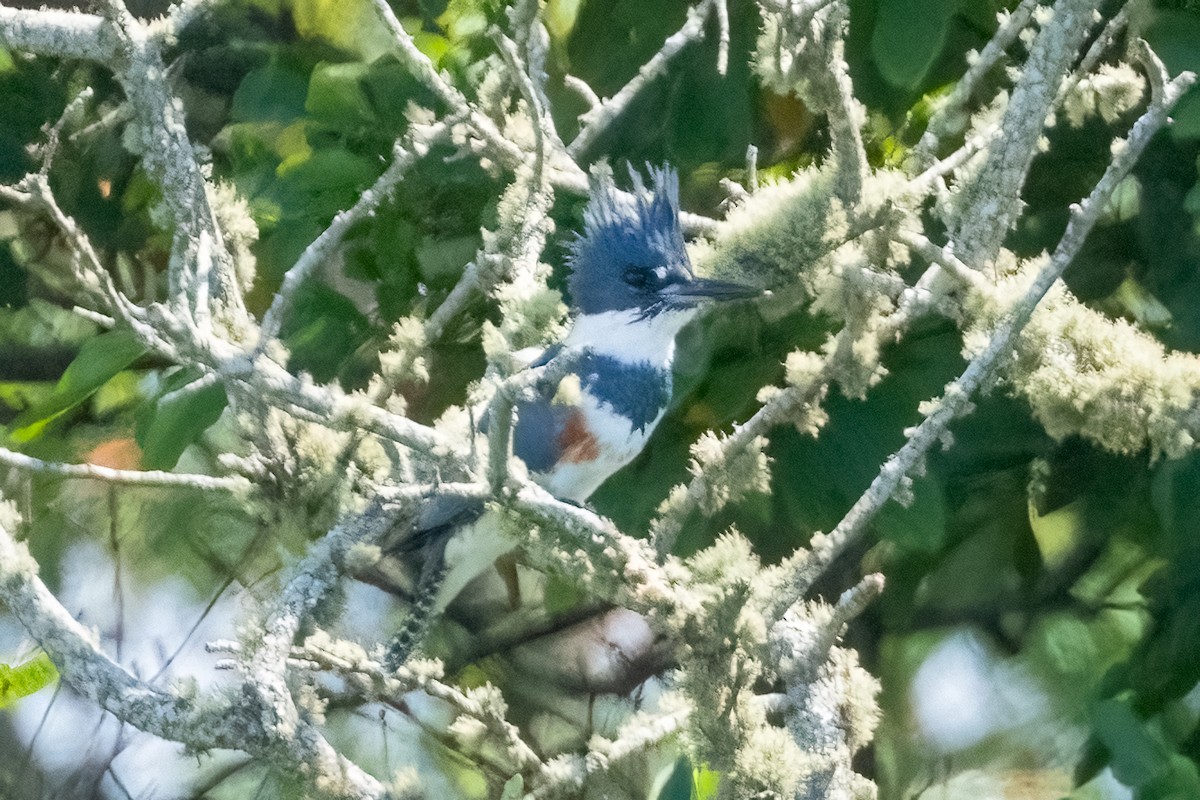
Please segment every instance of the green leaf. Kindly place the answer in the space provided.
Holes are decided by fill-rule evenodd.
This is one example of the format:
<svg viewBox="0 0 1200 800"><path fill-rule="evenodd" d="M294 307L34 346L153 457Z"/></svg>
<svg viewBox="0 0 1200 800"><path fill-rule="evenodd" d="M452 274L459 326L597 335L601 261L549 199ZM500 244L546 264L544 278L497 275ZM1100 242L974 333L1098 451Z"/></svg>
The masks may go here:
<svg viewBox="0 0 1200 800"><path fill-rule="evenodd" d="M169 470L174 467L184 450L217 421L227 404L227 397L223 386L218 383L193 391L175 392L192 381L183 379L175 381L168 380L163 392L137 427L135 437L143 450L142 464L145 469ZM184 370L175 375L193 378L195 373Z"/></svg>
<svg viewBox="0 0 1200 800"><path fill-rule="evenodd" d="M147 349L130 331L121 329L108 332L86 341L55 387L53 394L45 402L25 410L10 424L11 439L19 444L37 438L49 422L64 412L83 402L105 383L145 353Z"/></svg>
<svg viewBox="0 0 1200 800"><path fill-rule="evenodd" d="M1150 733L1145 724L1136 714L1128 700L1117 698L1100 702L1093 709L1093 723L1095 735L1110 751L1112 772L1118 780L1130 787L1141 787L1165 775L1169 771L1168 753L1164 745Z"/></svg>
<svg viewBox="0 0 1200 800"><path fill-rule="evenodd" d="M1168 769L1163 775L1143 787L1137 795L1138 800L1189 800L1200 796L1200 777L1195 761L1177 753L1170 753L1168 757Z"/></svg>
<svg viewBox="0 0 1200 800"><path fill-rule="evenodd" d="M871 41L871 50L880 72L890 84L912 90L923 80L944 45L949 23L957 8L957 0L881 0Z"/></svg>
<svg viewBox="0 0 1200 800"><path fill-rule="evenodd" d="M353 130L376 123L374 109L364 90L362 81L368 72L368 65L360 63L334 63L322 62L315 67L310 78L305 106L305 110L313 117L340 130Z"/></svg>
<svg viewBox="0 0 1200 800"><path fill-rule="evenodd" d="M318 382L325 382L333 379L349 366L348 360L369 338L372 330L369 319L363 315L349 298L325 286L311 282L299 292L295 302L291 321L284 327L283 338L291 354L287 368L295 372L308 372Z"/></svg>
<svg viewBox="0 0 1200 800"><path fill-rule="evenodd" d="M307 76L293 66L273 62L248 73L234 94L230 116L234 122L259 121L276 121L289 122L302 116L304 112L307 89Z"/></svg>
<svg viewBox="0 0 1200 800"><path fill-rule="evenodd" d="M718 795L721 773L701 766L694 769L693 774L693 800L714 800Z"/></svg>
<svg viewBox="0 0 1200 800"><path fill-rule="evenodd" d="M48 655L42 653L16 666L0 665L0 710L24 697L33 694L53 682L57 677L58 673Z"/></svg>
<svg viewBox="0 0 1200 800"><path fill-rule="evenodd" d="M1033 502L1029 504L1030 526L1044 564L1049 569L1055 569L1062 565L1077 549L1083 540L1085 521L1083 510L1083 500L1074 501L1045 514L1039 514Z"/></svg>

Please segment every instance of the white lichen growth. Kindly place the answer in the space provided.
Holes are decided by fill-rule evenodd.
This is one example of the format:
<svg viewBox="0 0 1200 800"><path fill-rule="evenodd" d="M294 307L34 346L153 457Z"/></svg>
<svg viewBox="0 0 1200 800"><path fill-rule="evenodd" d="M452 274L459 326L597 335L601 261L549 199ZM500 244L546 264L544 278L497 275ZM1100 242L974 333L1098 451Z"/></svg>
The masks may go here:
<svg viewBox="0 0 1200 800"><path fill-rule="evenodd" d="M849 229L844 210L834 191L833 171L813 168L800 171L791 180L764 184L731 212L721 226L719 237L715 241L697 243L688 251L698 271L720 277L742 277L757 285L782 288L810 282L812 271L820 267L831 252L847 238Z"/></svg>
<svg viewBox="0 0 1200 800"><path fill-rule="evenodd" d="M745 446L730 452L724 437L716 433L704 432L691 447L692 459L687 469L694 477L704 475L707 491L700 504L702 512L710 514L749 493L769 493L770 487L769 459L764 452L769 442L763 437L755 437Z"/></svg>
<svg viewBox="0 0 1200 800"><path fill-rule="evenodd" d="M16 505L11 501L0 498L0 530L12 535L17 532L22 522L22 518Z"/></svg>
<svg viewBox="0 0 1200 800"><path fill-rule="evenodd" d="M231 257L239 290L245 292L250 290L256 275L256 259L253 249L259 237L259 231L248 204L232 183L218 181L204 183L208 200L223 237L223 242Z"/></svg>
<svg viewBox="0 0 1200 800"><path fill-rule="evenodd" d="M381 377L393 386L406 382L426 383L429 379L429 369L425 353L428 346L424 326L420 320L412 317L404 317L394 324L386 346L379 355Z"/></svg>
<svg viewBox="0 0 1200 800"><path fill-rule="evenodd" d="M1123 115L1135 109L1142 101L1145 91L1145 81L1141 74L1128 64L1121 63L1115 65L1103 64L1094 72L1083 77L1064 98L1062 108L1070 125L1077 128L1082 126L1089 116L1098 115L1105 123L1113 124Z"/></svg>
<svg viewBox="0 0 1200 800"><path fill-rule="evenodd" d="M1111 319L1085 306L1059 286L1046 296L1018 341L1003 376L1006 387L1026 398L1035 417L1056 440L1078 434L1113 452L1131 454L1148 447L1153 457L1180 457L1194 449L1200 429L1200 410L1196 401L1200 388L1200 362L1191 354L1168 352L1159 342L1122 319ZM966 354L973 355L986 345L988 335L1013 296L1020 294L1026 282L1019 277L1000 282L995 295L974 299L976 324L963 335Z"/></svg>

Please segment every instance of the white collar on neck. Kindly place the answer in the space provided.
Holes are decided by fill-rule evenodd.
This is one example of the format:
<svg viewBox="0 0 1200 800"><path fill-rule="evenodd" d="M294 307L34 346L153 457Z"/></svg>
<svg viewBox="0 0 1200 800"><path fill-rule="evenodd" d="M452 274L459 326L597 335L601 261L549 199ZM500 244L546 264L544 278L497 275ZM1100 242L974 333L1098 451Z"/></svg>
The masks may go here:
<svg viewBox="0 0 1200 800"><path fill-rule="evenodd" d="M563 343L566 348L584 348L628 362L646 361L656 365L669 365L673 359L675 335L695 316L695 309L665 311L650 317L640 318L640 312L634 310L612 311L595 314L582 314L575 319L572 330Z"/></svg>

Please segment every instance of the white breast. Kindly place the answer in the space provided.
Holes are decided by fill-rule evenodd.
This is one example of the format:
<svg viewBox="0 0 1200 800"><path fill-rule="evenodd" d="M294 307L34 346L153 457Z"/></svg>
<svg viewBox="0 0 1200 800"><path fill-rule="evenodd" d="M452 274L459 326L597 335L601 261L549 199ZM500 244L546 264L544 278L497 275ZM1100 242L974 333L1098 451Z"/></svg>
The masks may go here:
<svg viewBox="0 0 1200 800"><path fill-rule="evenodd" d="M579 408L587 420L589 430L596 439L598 455L595 459L577 462L563 461L552 469L534 477L555 497L582 503L610 476L636 457L663 416L663 411L641 430L634 429L628 419L614 412L584 389L580 394Z"/></svg>

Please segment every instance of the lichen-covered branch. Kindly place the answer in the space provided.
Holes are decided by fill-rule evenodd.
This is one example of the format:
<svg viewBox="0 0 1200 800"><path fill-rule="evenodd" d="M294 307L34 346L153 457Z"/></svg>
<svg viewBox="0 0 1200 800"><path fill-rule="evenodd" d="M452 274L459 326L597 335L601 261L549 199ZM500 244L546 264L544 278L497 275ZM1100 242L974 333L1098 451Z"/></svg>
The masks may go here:
<svg viewBox="0 0 1200 800"><path fill-rule="evenodd" d="M681 28L665 40L658 52L638 70L638 74L617 92L613 97L603 101L585 114L581 120L583 126L568 146L569 155L576 158L581 158L610 127L644 88L665 73L673 58L689 44L702 36L705 24L714 11L719 16L725 15L723 0L705 0L688 10L686 21Z"/></svg>
<svg viewBox="0 0 1200 800"><path fill-rule="evenodd" d="M515 410L533 386L558 383L572 365L566 356L529 370L525 351L552 345L566 334L567 310L553 280L555 192L587 193L588 164L631 103L712 25L720 73L730 59L729 11L721 0L703 0L629 82L607 101L570 75L563 80L589 102L576 138L565 145L554 124L555 54L539 2L521 0L479 42L492 49L479 86L462 86L435 66L384 0L372 0L402 65L436 98L435 110L412 109L390 166L299 255L257 324L242 304L250 279L233 246L204 154L193 145L163 64L163 47L199 7L191 2L149 26L113 3L100 15L0 8L0 44L17 52L91 60L112 71L126 93L122 112L106 112L162 192L172 226L166 302L135 301L81 227L56 201L49 178L60 137L87 110L86 92L48 132L41 169L0 190L1 201L49 222L70 263L56 279L89 321L131 331L157 356L198 376L158 400L181 404L220 383L231 405L223 420L241 444L217 460L237 478L47 462L0 447L0 464L25 472L106 481L115 485L236 491L266 520L297 519L308 548L262 596L246 642L218 644L238 682L236 693L204 699L147 685L115 662L47 590L8 518L0 519L0 600L51 655L69 686L125 722L193 748L238 747L299 778L312 795L364 798L409 796L400 777L372 774L341 749L322 716L331 697L352 708L376 701L405 716L476 769L493 794L546 798L585 793L635 797L629 776L682 753L720 774L724 796L860 797L875 791L850 765L878 723L877 683L839 643L844 626L882 590L883 576L870 575L831 604L807 597L813 583L904 487L978 391L1000 383L1024 397L1052 437L1079 433L1111 450L1182 454L1200 442L1200 360L1165 350L1133 327L1090 311L1057 284L1109 200L1192 77L1171 79L1143 42L1129 48L1148 81L1126 64L1102 64L1130 17L1122 8L1081 54L1095 14L1084 0L1019 4L940 106L905 169L871 168L864 145L865 111L853 89L845 49L849 5L841 0L764 0L754 70L766 89L793 93L828 120L831 148L823 162L784 179L758 181L755 156L748 155L745 188L732 187L726 220L683 214L696 270L756 284L771 292L772 314L809 313L828 327L824 345L788 356L781 385L759 387L760 408L732 431L704 433L692 446L688 483L673 488L650 525L651 542L545 490L510 452ZM395 321L364 392L292 372L280 335L303 286L434 146L448 141L495 176L509 176L477 254L436 309L416 302ZM673 548L688 524L773 485L768 445L782 425L820 436L830 389L863 398L884 375L883 352L930 312L943 315L960 328L970 364L940 397L922 406L923 418L838 525L775 567L765 567L736 529L685 560ZM1143 103L1146 82L1153 96L1090 195L1077 206L1054 253L1021 266L1002 244L1021 213L1020 193L1048 120L1098 114L1110 125ZM505 558L505 598L478 631L429 599L457 521L482 515L519 548ZM476 302L492 309L481 329L487 372L435 422L409 414L399 389L429 383L438 347ZM413 635L397 659L383 656L391 630L359 644L336 637L331 609L346 574L383 573L388 559ZM531 643L514 635L529 616L540 635L562 636L549 659L583 671L567 706L585 711L576 727L562 708L549 715L571 734L555 739L537 710L515 709L521 691L501 665ZM460 675L432 658L443 621L453 637L503 644ZM1011 67L1012 98L978 98L984 78L1015 53L1017 36L1031 43L1025 60ZM612 712L613 726L597 731L593 704L641 684L648 701ZM586 599L567 614L550 609L554 580ZM454 525L422 517L441 502L458 510ZM926 225L930 206L953 222L947 235ZM592 651L565 635L578 628L599 639ZM971 119L962 147L934 161Z"/></svg>
<svg viewBox="0 0 1200 800"><path fill-rule="evenodd" d="M996 258L1004 238L1021 208L1020 194L1047 118L1052 111L1062 77L1068 73L1091 26L1095 4L1087 0L1065 0L1039 10L1037 17L1041 28L1021 69L1022 77L1015 85L999 125L1004 135L988 141L984 164L959 185L958 220L952 233L958 257L980 269Z"/></svg>
<svg viewBox="0 0 1200 800"><path fill-rule="evenodd" d="M814 537L811 553L797 554L788 566L787 588L780 593L775 609L780 613L805 594L812 582L845 547L861 535L872 518L894 494L922 458L941 439L948 425L969 408L971 396L987 381L992 379L1012 350L1012 343L1028 324L1037 306L1081 249L1086 238L1119 182L1127 175L1154 134L1166 124L1170 109L1195 81L1195 75L1187 72L1164 84L1147 111L1135 123L1126 140L1114 144L1115 157L1089 196L1073 209L1066 231L1052 254L988 338L986 346L973 358L962 375L948 386L939 401L909 435L907 443L887 460L877 477L830 534Z"/></svg>
<svg viewBox="0 0 1200 800"><path fill-rule="evenodd" d="M252 486L246 479L237 476L222 477L155 471L143 471L118 469L92 464L70 464L46 461L0 447L0 464L32 473L64 477L99 480L119 485L157 487L186 487L203 490L246 491Z"/></svg>

